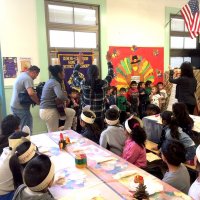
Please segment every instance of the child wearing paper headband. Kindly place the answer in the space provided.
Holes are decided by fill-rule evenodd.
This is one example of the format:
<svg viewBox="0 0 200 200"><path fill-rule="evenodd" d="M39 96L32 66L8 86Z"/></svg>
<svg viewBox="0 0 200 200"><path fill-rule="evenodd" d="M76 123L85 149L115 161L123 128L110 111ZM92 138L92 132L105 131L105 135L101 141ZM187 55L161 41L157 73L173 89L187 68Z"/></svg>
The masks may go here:
<svg viewBox="0 0 200 200"><path fill-rule="evenodd" d="M23 143L18 146L17 146L16 150L14 154L10 159L9 164L13 176L14 188L16 189L22 184L23 184L22 172L24 167L25 167L28 162L36 156L37 156L36 149L37 148L34 144L27 140L26 139Z"/></svg>
<svg viewBox="0 0 200 200"><path fill-rule="evenodd" d="M106 122L108 126L107 127L101 134L100 141L100 145L105 148L118 155L121 156L125 142L126 139L124 135L124 130L123 126L121 126L119 122L120 112L119 108L117 106L113 105L109 110L108 109L105 115L105 122Z"/></svg>
<svg viewBox="0 0 200 200"><path fill-rule="evenodd" d="M200 199L200 145L199 145L196 150L195 162L196 168L197 173L198 171L198 176L197 178L191 186L189 190L189 196L190 196L193 198L191 199L198 200Z"/></svg>
<svg viewBox="0 0 200 200"><path fill-rule="evenodd" d="M25 138L29 140L30 139L30 135L27 133L20 131L16 131L18 132L14 132L8 139L9 147L4 148L0 158L0 199L2 199L11 200L13 196L14 192L13 176L9 166L9 162L11 157L14 153L16 149L16 147L23 143L24 140L23 139Z"/></svg>
<svg viewBox="0 0 200 200"><path fill-rule="evenodd" d="M54 165L51 161L49 157L45 155L39 155L31 160L26 166L23 174L24 184L18 187L13 198L13 200L30 200L28 199L35 200L54 200L54 198L49 194L48 189L52 185L54 178L55 168L54 170Z"/></svg>
<svg viewBox="0 0 200 200"><path fill-rule="evenodd" d="M81 132L82 136L83 136L89 139L98 144L99 144L100 132L100 130L98 126L95 122L96 117L95 113L91 110L90 111L90 106L87 106L83 108L80 118L80 124L83 129L82 134Z"/></svg>
<svg viewBox="0 0 200 200"><path fill-rule="evenodd" d="M147 162L146 158L146 154L145 143L147 137L145 132L143 128L143 124L141 120L138 118L133 116L125 121L125 135L127 136L127 140L126 140L122 156L124 159L135 165L139 167L146 167Z"/></svg>

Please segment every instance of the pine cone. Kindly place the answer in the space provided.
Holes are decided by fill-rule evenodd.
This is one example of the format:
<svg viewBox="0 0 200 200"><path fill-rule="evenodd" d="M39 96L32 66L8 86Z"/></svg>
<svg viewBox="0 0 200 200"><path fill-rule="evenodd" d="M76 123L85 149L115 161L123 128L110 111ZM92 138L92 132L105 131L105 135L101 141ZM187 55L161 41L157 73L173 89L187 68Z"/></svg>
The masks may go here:
<svg viewBox="0 0 200 200"><path fill-rule="evenodd" d="M140 185L138 186L136 191L134 195L134 198L138 200L140 200L149 199L149 195L147 191L146 190L146 185L142 184L138 184Z"/></svg>

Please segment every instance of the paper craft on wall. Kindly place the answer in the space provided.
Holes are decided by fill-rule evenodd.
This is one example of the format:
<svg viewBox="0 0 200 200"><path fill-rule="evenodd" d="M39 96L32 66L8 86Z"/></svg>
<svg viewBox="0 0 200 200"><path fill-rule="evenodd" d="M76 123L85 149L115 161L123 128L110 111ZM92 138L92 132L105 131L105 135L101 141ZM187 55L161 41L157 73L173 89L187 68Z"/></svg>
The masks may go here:
<svg viewBox="0 0 200 200"><path fill-rule="evenodd" d="M17 66L17 57L3 57L3 66L4 78L16 78L18 69Z"/></svg>
<svg viewBox="0 0 200 200"><path fill-rule="evenodd" d="M31 58L20 57L19 59L20 67L20 72L24 72L28 70L28 69L31 65Z"/></svg>
<svg viewBox="0 0 200 200"><path fill-rule="evenodd" d="M164 48L160 47L138 47L134 45L135 46L129 47L116 47L112 46L108 49L112 54L112 62L114 67L115 77L112 82L111 85L115 85L118 89L122 87L126 87L125 88L129 87L131 81L133 80L142 81L146 82L148 80L152 81L155 85L158 82L163 81L164 59Z"/></svg>

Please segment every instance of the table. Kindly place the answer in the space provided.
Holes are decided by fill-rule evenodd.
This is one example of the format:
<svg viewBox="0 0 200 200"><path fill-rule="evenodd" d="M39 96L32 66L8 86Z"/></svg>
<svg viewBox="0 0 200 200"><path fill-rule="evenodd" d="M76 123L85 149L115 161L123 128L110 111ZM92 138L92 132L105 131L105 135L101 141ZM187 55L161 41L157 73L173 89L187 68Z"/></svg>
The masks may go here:
<svg viewBox="0 0 200 200"><path fill-rule="evenodd" d="M37 145L40 151L45 153L51 156L51 160L54 162L56 171L55 178L62 174L66 177L65 183L61 185L55 185L49 190L55 198L61 200L95 200L105 200L109 199L118 200L131 200L130 189L135 188L134 181L133 181L136 174L142 175L146 183L147 187L151 191L157 187L164 191L150 196L150 199L191 199L191 198L153 176L126 161L89 140L83 137L79 134L71 130L69 131L62 131L64 136L68 136L73 143L67 146L66 151L60 151L58 147L59 136L60 132L57 132L32 136L31 141ZM74 158L76 152L82 152L86 153L88 161L88 167L85 169L76 169ZM124 178L118 180L114 179L118 173L131 170L132 174ZM112 160L109 161L98 163L104 158L109 158Z"/></svg>
<svg viewBox="0 0 200 200"><path fill-rule="evenodd" d="M145 130L147 135L147 139L156 143L158 143L161 135L162 127L162 123L160 115L154 115L152 116L148 116L143 118L142 121L143 121ZM198 116L190 115L190 116L194 121L194 125L193 130L199 133L200 133L200 117Z"/></svg>

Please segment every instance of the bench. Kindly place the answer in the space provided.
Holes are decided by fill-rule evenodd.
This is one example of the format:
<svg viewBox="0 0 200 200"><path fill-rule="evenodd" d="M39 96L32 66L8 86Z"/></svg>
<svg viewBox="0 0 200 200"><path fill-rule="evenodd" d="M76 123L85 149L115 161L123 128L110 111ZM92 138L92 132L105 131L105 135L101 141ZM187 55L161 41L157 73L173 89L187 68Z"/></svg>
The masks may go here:
<svg viewBox="0 0 200 200"><path fill-rule="evenodd" d="M153 150L154 147L157 147L157 144L149 140L146 140L145 145L146 149L151 152L157 155L158 155L161 153L157 150ZM188 168L192 170L196 170L196 169L194 165L190 165L185 163L183 164Z"/></svg>

